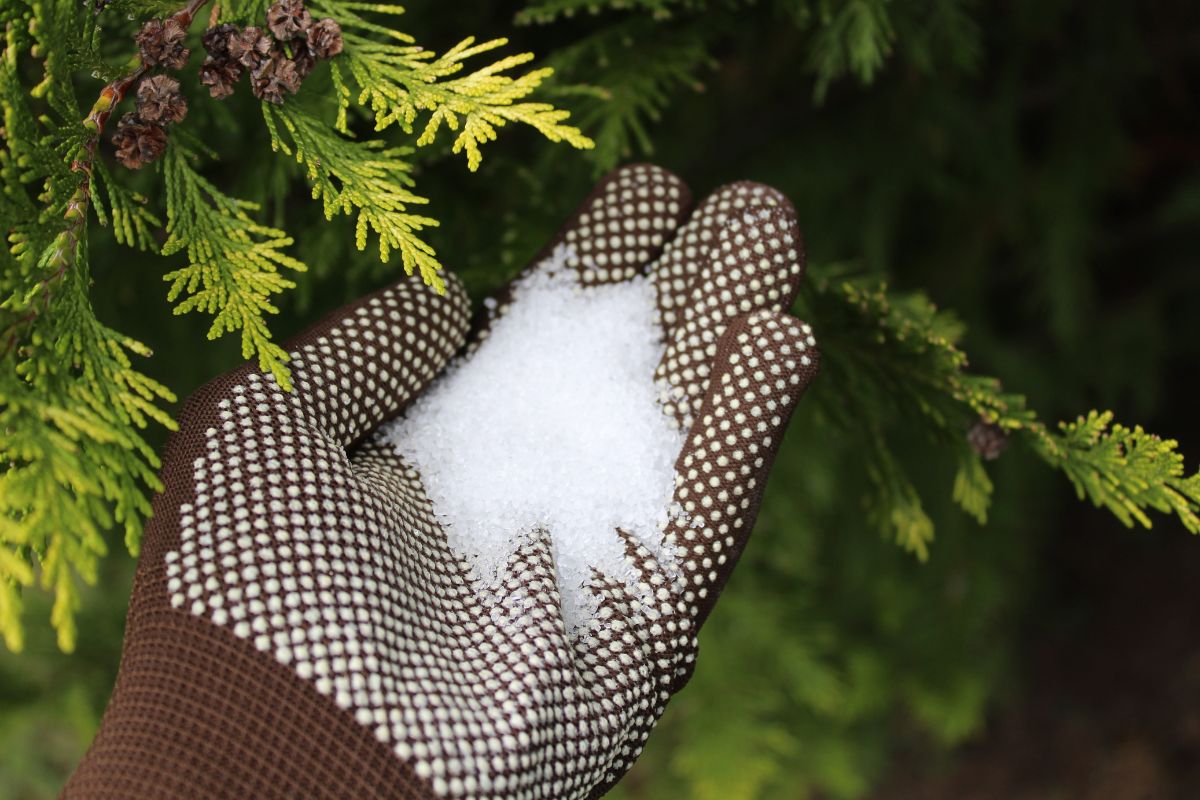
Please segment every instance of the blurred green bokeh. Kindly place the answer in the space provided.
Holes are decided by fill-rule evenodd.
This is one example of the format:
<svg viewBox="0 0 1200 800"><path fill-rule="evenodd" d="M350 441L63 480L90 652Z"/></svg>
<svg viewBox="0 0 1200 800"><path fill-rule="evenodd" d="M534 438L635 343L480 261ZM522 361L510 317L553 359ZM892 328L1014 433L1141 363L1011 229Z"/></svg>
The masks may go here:
<svg viewBox="0 0 1200 800"><path fill-rule="evenodd" d="M742 177L771 183L794 200L814 268L845 261L907 289L921 289L964 319L973 369L1000 376L1051 420L1102 407L1179 440L1193 470L1200 439L1190 382L1200 361L1200 103L1200 12L1185 0L1013 1L960 4L981 31L975 58L954 58L931 45L930 64L904 47L905 36L933 35L933 2L926 29L897 31L897 54L870 86L843 79L817 104L807 39L767 4L742 9L709 45L717 64L700 74L703 91L681 90L650 130L656 161L685 177L698 194ZM645 756L613 795L631 798L859 797L915 752L934 753L984 734L986 720L1020 704L1036 675L1024 667L1030 636L1053 635L1053 621L1083 611L1059 590L1055 553L1091 548L1095 532L1118 526L1100 513L1081 513L1068 483L1016 449L995 462L996 501L987 527L977 526L949 500L953 472L915 430L903 443L905 465L938 526L930 560L920 564L863 521L867 481L859 455L803 406L784 445L752 543L704 633L696 677L670 707ZM30 593L25 653L0 653L0 799L52 797L88 744L115 678L133 563L114 534L99 584L85 592L78 650L66 656L55 649L45 596ZM477 299L518 271L587 191L597 169L584 155L506 130L474 174L457 158L426 156L416 180L442 225L430 236L445 264L463 274ZM396 278L396 268L355 250L345 221L329 224L269 151L260 118L246 96L217 107L192 86L193 120L220 157L210 176L233 194L264 201L266 219L285 220L311 270L285 304L274 330L286 336L345 300ZM145 369L182 396L239 360L234 342L206 343L204 319L172 316L163 298L163 260L118 249L104 230L92 236L96 302L103 318L156 350ZM514 27L515 4L474 1L410 8L403 25L429 47L444 47L465 35L511 35L517 44L548 56L622 18L620 12L586 15L546 27ZM1182 540L1183 528L1165 517L1152 532L1105 539L1106 548L1200 560L1200 542L1160 546L1145 537ZM654 35L691 35L686 11ZM1110 559L1111 592L1122 592L1121 556ZM153 198L157 179L149 169L136 178ZM1147 606L1144 626L1154 628L1162 608ZM585 64L563 81L592 82ZM552 100L571 108L571 93Z"/></svg>

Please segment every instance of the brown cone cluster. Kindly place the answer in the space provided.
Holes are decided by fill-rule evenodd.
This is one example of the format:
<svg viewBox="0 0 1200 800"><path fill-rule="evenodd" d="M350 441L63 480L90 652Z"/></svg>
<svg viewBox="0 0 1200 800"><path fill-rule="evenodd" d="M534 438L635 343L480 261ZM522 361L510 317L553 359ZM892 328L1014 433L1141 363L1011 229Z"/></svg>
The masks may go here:
<svg viewBox="0 0 1200 800"><path fill-rule="evenodd" d="M341 27L332 19L313 20L302 0L277 0L267 11L265 29L253 26L242 29L227 24L210 28L202 39L207 55L200 72L201 82L208 87L212 97L222 99L232 94L236 83L244 73L248 73L251 90L260 100L280 105L286 96L296 93L318 59L332 58L343 50Z"/></svg>
<svg viewBox="0 0 1200 800"><path fill-rule="evenodd" d="M344 49L340 25L331 18L314 21L302 0L277 0L267 11L265 28L222 24L210 28L201 36L206 55L198 76L216 100L230 97L238 80L247 73L252 93L265 102L282 105L286 96L296 93L319 59L333 58ZM135 170L158 159L165 152L167 136L164 126L182 121L187 113L187 103L176 79L160 74L143 80L137 90L137 112L126 113L118 123L112 140L119 163ZM175 17L171 18L147 21L135 39L145 67L183 68L191 52L183 45L187 30Z"/></svg>
<svg viewBox="0 0 1200 800"><path fill-rule="evenodd" d="M159 74L142 81L137 90L136 112L126 113L119 121L112 140L117 160L127 168L137 169L160 158L166 149L167 135L164 126L182 121L187 113L187 104L177 80L166 75Z"/></svg>
<svg viewBox="0 0 1200 800"><path fill-rule="evenodd" d="M177 80L164 74L158 74L140 81L136 95L136 111L125 114L119 121L111 141L115 148L115 156L122 165L131 169L138 169L160 158L166 150L167 136L165 126L182 121L187 113L188 107ZM159 67L178 70L186 65L190 52L184 45L187 32L185 25L175 17L146 21L135 38L143 65L148 68Z"/></svg>

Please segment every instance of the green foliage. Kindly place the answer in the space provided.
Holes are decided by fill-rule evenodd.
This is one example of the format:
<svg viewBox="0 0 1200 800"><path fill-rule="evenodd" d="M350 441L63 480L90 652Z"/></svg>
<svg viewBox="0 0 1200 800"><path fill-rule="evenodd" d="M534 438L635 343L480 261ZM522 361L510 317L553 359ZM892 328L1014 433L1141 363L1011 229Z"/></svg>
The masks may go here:
<svg viewBox="0 0 1200 800"><path fill-rule="evenodd" d="M150 511L145 492L158 488L157 455L141 434L149 422L172 425L160 404L175 400L171 392L133 367L131 356L148 356L147 347L107 326L96 317L89 299L90 277L86 232L80 229L81 201L96 184L69 166L84 153L85 134L78 122L55 122L56 116L75 121L81 115L66 87L82 53L52 48L54 41L92 41L73 2L6 5L4 58L0 66L0 87L7 135L0 156L4 185L3 217L11 245L0 257L0 350L5 368L0 372L0 459L7 465L0 477L0 631L8 648L20 648L24 637L19 620L23 588L34 584L38 564L41 584L56 596L51 615L61 648L70 649L75 641L74 615L79 605L77 580L94 581L99 558L107 551L102 534L114 525L124 529L127 546L136 553L143 517ZM111 216L129 243L148 244L147 217L135 208L133 196L110 188ZM37 120L19 80L23 54L46 53L33 97L45 99L51 112ZM39 26L28 24L37 10Z"/></svg>
<svg viewBox="0 0 1200 800"><path fill-rule="evenodd" d="M326 219L332 219L337 213L356 214L356 245L361 250L366 246L369 230L378 235L380 259L386 262L392 249L400 252L405 271L411 275L415 269L426 283L443 289L434 250L418 236L422 228L437 224L436 220L407 212L408 205L428 203L426 199L411 192L410 162L404 159L413 152L408 148L385 148L381 140L358 142L344 137L312 115L299 110L295 106L273 107L264 105L263 111L274 149L295 158L303 167L314 198L323 200ZM281 126L287 138L280 136Z"/></svg>
<svg viewBox="0 0 1200 800"><path fill-rule="evenodd" d="M414 124L423 112L431 112L416 142L422 146L433 143L442 125L457 133L451 152L465 152L470 170L477 169L483 157L479 146L496 138L498 128L509 122L527 124L553 142L565 141L578 148L590 148L593 143L565 121L570 114L543 102L524 101L553 71L547 68L533 70L514 78L506 73L534 59L532 53L513 54L461 76L467 60L508 44L504 38L477 43L470 36L440 55L414 44L411 37L369 20L363 13L394 15L404 13L401 7L339 0L318 0L313 9L341 21L348 50L342 62L358 91L356 102L373 112L376 132L397 124L407 133L414 132ZM341 106L339 128L344 130L344 113L354 96L341 79L342 65L333 65Z"/></svg>
<svg viewBox="0 0 1200 800"><path fill-rule="evenodd" d="M1152 526L1147 510L1176 515L1187 530L1200 534L1200 473L1185 477L1183 456L1177 451L1178 442L1146 433L1139 425L1131 429L1119 424L1112 424L1113 413L1093 411L1071 423L1060 423L1061 435L1055 436L1036 428L1029 431L1036 451L1048 462L1065 472L1075 486L1078 496L1110 511L1129 528L1136 523L1148 528Z"/></svg>
<svg viewBox="0 0 1200 800"><path fill-rule="evenodd" d="M965 329L954 315L937 309L922 293L894 293L878 280L825 277L819 272L807 291L805 311L822 334L823 362L831 387L822 394L822 411L849 436L858 438L875 491L867 504L877 525L924 561L935 531L918 493L888 445L889 428L910 427L916 419L931 443L946 450L957 464L951 497L981 524L986 522L994 488L979 455L966 445L966 432L976 420L997 425L1071 480L1080 496L1112 511L1126 526L1137 522L1149 528L1152 524L1146 509L1175 515L1192 533L1200 533L1200 472L1187 479L1176 443L1118 425L1108 430L1114 414L1093 412L1073 423L1061 423L1059 435L1046 429L1021 395L1003 392L999 379L969 373L966 353L958 346Z"/></svg>
<svg viewBox="0 0 1200 800"><path fill-rule="evenodd" d="M557 72L589 82L560 87L562 91L579 98L578 120L585 130L593 131L596 146L592 157L597 175L638 154L648 156L654 153L649 127L670 103L673 93L683 88L703 89L695 75L704 67L716 64L709 53L709 37L690 30L655 36L652 50L646 46L649 35L657 33L654 26L642 20L633 20L604 30L554 54L549 61Z"/></svg>
<svg viewBox="0 0 1200 800"><path fill-rule="evenodd" d="M844 74L852 72L865 81L871 81L881 68L891 52L891 44L894 34L886 0L852 0L838 4L835 8L822 9L820 31L814 38L810 66L817 75L816 93L823 97L831 82Z"/></svg>
<svg viewBox="0 0 1200 800"><path fill-rule="evenodd" d="M532 3L516 15L517 22L544 24L584 11L596 14L606 10L629 11L643 17L610 24L551 56L551 62L562 76L578 82L570 90L591 99L579 116L584 129L596 131L596 161L602 171L637 151L653 152L645 125L657 119L677 91L687 88L703 90L697 74L712 63L711 55L748 14L763 13L755 0L547 0ZM814 76L813 95L821 101L835 82L849 74L869 85L894 53L898 30L902 31L907 60L924 71L932 70L944 58L959 67L973 66L979 55L979 29L968 12L972 0L922 0L900 4L881 0L774 0L771 11L807 37L805 68Z"/></svg>
<svg viewBox="0 0 1200 800"><path fill-rule="evenodd" d="M170 146L163 162L164 187L166 195L168 240L163 247L164 256L186 250L189 264L163 276L171 285L166 299L177 302L175 314L198 311L215 315L207 336L212 340L228 332L240 331L243 358L257 357L260 368L271 373L281 385L290 389L290 377L285 365L287 353L272 341L263 315L279 311L270 301L271 296L295 285L281 275L280 268L303 272L305 265L282 251L293 242L283 231L255 222L248 213L257 209L255 205L226 196L194 170L192 163L196 155L178 142Z"/></svg>
<svg viewBox="0 0 1200 800"><path fill-rule="evenodd" d="M102 161L95 163L94 174L100 181L93 181L90 194L98 223L103 226L111 225L114 238L118 244L147 252L160 252L155 233L163 223L148 207L148 198L116 181L108 166Z"/></svg>

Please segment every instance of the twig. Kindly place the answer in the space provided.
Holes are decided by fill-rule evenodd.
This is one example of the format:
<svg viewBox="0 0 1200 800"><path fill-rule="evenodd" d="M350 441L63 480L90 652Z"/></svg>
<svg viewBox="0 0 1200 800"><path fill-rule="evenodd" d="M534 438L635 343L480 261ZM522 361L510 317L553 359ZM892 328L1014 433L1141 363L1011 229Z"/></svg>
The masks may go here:
<svg viewBox="0 0 1200 800"><path fill-rule="evenodd" d="M9 325L3 336L3 345L0 349L0 358L5 358L17 342L22 329L33 322L48 305L54 290L62 281L75 261L80 241L85 228L96 154L100 138L110 116L129 91L150 70L139 58L137 66L128 74L106 85L83 121L83 126L91 133L71 166L71 171L83 176L75 191L67 202L64 214L66 226L55 238L44 266L51 269L51 274L39 281L38 288L42 300L41 309L35 307ZM187 4L170 16L185 29L189 28L198 13L210 0L190 0Z"/></svg>

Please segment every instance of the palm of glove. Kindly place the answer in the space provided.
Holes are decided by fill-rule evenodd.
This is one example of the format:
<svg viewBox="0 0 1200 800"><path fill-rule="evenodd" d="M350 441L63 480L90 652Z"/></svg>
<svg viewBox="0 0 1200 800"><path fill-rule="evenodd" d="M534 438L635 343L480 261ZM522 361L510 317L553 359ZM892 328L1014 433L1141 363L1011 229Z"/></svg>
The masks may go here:
<svg viewBox="0 0 1200 800"><path fill-rule="evenodd" d="M454 279L443 296L408 280L356 303L302 335L292 347L295 391L287 394L249 366L213 382L190 401L164 463L167 491L159 497L135 587L121 676L98 741L68 788L68 794L316 796L434 794L455 797L579 797L599 795L629 768L670 696L690 675L698 629L746 542L780 435L817 362L809 329L785 314L802 272L799 237L788 202L767 187L736 183L714 194L686 221L688 191L674 176L653 167L634 166L607 177L550 246L567 244L585 285L627 279L650 268L668 347L657 376L668 388L664 406L690 434L677 462L676 499L692 523L671 522L663 534L678 563L669 569L629 536L625 548L641 580L635 588L596 572L590 587L601 604L588 635L569 635L563 626L550 537L541 531L523 536L502 574L500 597L481 599L460 558L449 549L417 474L388 444L370 439L348 448L414 398L465 343L486 337L487 324L469 336L469 302ZM112 775L140 761L139 778Z"/></svg>

